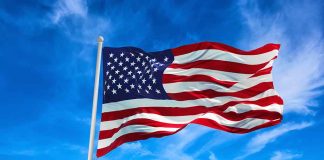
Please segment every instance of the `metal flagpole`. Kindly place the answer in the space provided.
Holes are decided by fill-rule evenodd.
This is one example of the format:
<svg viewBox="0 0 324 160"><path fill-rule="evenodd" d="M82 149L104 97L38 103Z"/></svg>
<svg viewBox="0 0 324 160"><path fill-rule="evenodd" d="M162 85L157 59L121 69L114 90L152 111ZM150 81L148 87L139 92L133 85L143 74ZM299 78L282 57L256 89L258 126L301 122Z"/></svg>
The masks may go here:
<svg viewBox="0 0 324 160"><path fill-rule="evenodd" d="M89 146L88 155L88 160L92 160L93 154L94 143L95 133L96 114L97 112L98 93L99 82L100 70L101 59L102 49L104 38L101 36L99 36L98 39L98 47L96 65L96 70L94 88L93 104L92 109L91 125L90 132Z"/></svg>

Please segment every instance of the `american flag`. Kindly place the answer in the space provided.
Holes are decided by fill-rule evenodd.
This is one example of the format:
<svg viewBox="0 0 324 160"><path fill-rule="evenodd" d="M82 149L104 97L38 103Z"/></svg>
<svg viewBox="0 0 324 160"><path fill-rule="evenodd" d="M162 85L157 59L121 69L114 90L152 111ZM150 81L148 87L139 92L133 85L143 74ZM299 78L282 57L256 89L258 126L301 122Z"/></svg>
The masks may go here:
<svg viewBox="0 0 324 160"><path fill-rule="evenodd" d="M251 51L243 51L223 44L212 42L203 42L157 52L146 52L141 49L133 47L111 48L106 46L103 50L103 68L104 72L103 103L97 154L99 158L124 143L154 137L160 137L176 133L191 123L198 124L233 133L244 133L281 123L283 108L283 101L274 89L271 72L273 62L277 56L280 45L276 44L269 44Z"/></svg>

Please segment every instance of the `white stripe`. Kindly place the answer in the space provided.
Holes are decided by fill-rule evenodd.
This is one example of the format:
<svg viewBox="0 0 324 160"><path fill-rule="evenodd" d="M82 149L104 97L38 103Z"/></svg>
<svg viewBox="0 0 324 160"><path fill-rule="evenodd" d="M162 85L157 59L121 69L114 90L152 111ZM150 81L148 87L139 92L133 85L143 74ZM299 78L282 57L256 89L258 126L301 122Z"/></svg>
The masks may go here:
<svg viewBox="0 0 324 160"><path fill-rule="evenodd" d="M243 81L237 83L231 87L229 88L223 86L216 83L208 82L200 82L202 81L194 82L179 82L163 84L164 90L168 93L176 93L192 91L198 91L210 89L220 92L227 92L225 93L231 92L235 92L250 88L262 82L272 82L272 75L270 74L266 74L268 75L264 75L256 77L249 78Z"/></svg>
<svg viewBox="0 0 324 160"><path fill-rule="evenodd" d="M131 116L116 120L107 121L101 122L100 126L100 130L109 130L120 127L122 124L135 119L143 118L152 120L156 121L161 122L172 124L185 124L190 122L195 119L204 114L205 113L201 113L196 115L178 116L162 116L157 114L151 113L140 113Z"/></svg>
<svg viewBox="0 0 324 160"><path fill-rule="evenodd" d="M143 132L150 133L158 131L167 131L174 132L178 130L180 128L174 128L158 127L154 127L143 125L131 125L122 128L110 138L104 139L98 141L98 148L103 148L108 146L112 143L118 138L124 135L132 133ZM221 125L238 128L245 129L250 129L265 123L269 122L269 120L254 118L247 118L243 120L239 121L234 121L228 120L219 115L212 113L207 113L198 118L208 119L216 122ZM193 116L192 119L184 123L188 123L193 120L197 118L197 116ZM103 123L103 125L110 125L110 123Z"/></svg>
<svg viewBox="0 0 324 160"><path fill-rule="evenodd" d="M213 99L209 98L204 98L193 100L182 101L170 100L159 100L146 98L138 99L125 100L123 101L107 103L103 104L102 108L102 112L109 112L142 107L176 107L183 108L195 106L199 105L202 106L210 107L222 105L228 102L233 101L242 101L240 100L249 101L255 101L259 99L271 96L278 95L276 91L272 89L270 89L253 97L249 98L238 98L229 96L219 97Z"/></svg>
<svg viewBox="0 0 324 160"><path fill-rule="evenodd" d="M182 69L166 68L163 74L170 74L184 76L200 75L204 75L212 77L219 80L226 81L238 82L244 79L248 78L254 74L248 74L229 72L221 71L217 70L205 69L198 68Z"/></svg>
<svg viewBox="0 0 324 160"><path fill-rule="evenodd" d="M281 114L282 114L282 109L283 109L282 105L277 104L273 104L266 106L261 106L253 104L238 104L227 108L224 112L226 113L229 112L233 112L238 113L238 114L247 112L253 110L263 110L277 112Z"/></svg>
<svg viewBox="0 0 324 160"><path fill-rule="evenodd" d="M219 60L231 62L235 62L245 64L253 65L257 64L261 64L269 61L273 58L278 55L278 50L272 50L272 51L261 54L255 55L241 55L229 52L218 50L212 49L208 49L210 50L204 50L194 51L190 53L182 55L176 56L175 55L175 60L172 62L178 64L183 64L199 60Z"/></svg>
<svg viewBox="0 0 324 160"><path fill-rule="evenodd" d="M127 126L123 128L113 135L113 137L107 139L103 139L98 141L98 149L107 147L108 146L112 143L118 138L122 136L130 133L143 132L150 133L158 131L165 131L174 132L179 129L177 128L172 128L158 127L154 127L143 125L130 125L132 126Z"/></svg>
<svg viewBox="0 0 324 160"><path fill-rule="evenodd" d="M214 121L220 124L225 126L238 128L245 129L250 129L257 126L261 125L261 124L269 122L270 120L254 118L246 118L240 121L234 121L228 120L224 118L219 115L211 113L207 113L200 118L202 118L209 119Z"/></svg>

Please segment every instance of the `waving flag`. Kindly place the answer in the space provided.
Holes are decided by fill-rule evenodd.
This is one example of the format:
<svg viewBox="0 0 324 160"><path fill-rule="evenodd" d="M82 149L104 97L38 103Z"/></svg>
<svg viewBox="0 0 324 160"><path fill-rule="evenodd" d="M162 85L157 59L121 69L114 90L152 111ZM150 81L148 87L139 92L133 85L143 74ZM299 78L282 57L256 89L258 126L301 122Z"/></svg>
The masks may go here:
<svg viewBox="0 0 324 160"><path fill-rule="evenodd" d="M123 143L155 137L160 137L176 133L191 123L199 124L224 131L236 133L246 133L257 129L279 124L282 118L283 101L274 89L271 72L273 60L276 59L280 45L276 44L268 44L253 51L244 51L222 44L211 42L203 42L157 52L146 52L138 48L130 47L114 48L104 47L103 52L104 84L102 113L97 154L98 158L109 152Z"/></svg>

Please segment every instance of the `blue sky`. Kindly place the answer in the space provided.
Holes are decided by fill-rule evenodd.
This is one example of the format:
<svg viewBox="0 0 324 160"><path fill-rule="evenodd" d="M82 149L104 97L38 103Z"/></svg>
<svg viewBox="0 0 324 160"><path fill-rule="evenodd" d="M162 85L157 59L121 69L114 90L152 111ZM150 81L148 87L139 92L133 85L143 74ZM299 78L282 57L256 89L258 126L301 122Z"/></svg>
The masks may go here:
<svg viewBox="0 0 324 160"><path fill-rule="evenodd" d="M102 158L102 160L136 159L169 160L209 160L248 159L254 160L263 159L278 160L301 159L321 159L324 155L322 148L324 139L323 135L324 71L322 66L324 61L324 4L321 0L307 1L247 1L243 0L233 1L196 0L180 1L147 1L141 0L119 1L101 1L61 0L57 1L43 0L29 0L21 1L1 0L0 5L0 78L1 125L0 160L16 160L27 159L31 160L86 159L89 135L96 53L96 39L98 35L103 35L105 39L104 46L136 46L148 51L162 50L200 41L214 41L228 44L246 50L253 49L270 42L282 44L278 59L274 65L274 80L276 88L285 101L284 118L282 124L243 135L231 134L196 125L192 125L177 134L163 138L157 138L125 144ZM101 105L99 105L97 121L100 117Z"/></svg>

